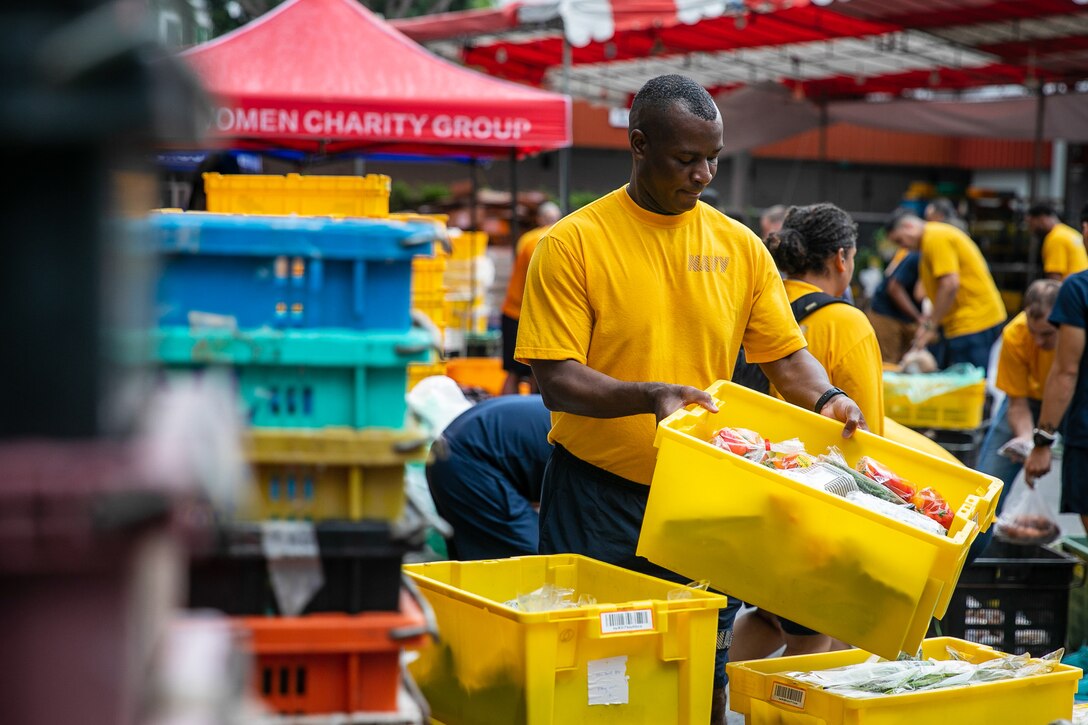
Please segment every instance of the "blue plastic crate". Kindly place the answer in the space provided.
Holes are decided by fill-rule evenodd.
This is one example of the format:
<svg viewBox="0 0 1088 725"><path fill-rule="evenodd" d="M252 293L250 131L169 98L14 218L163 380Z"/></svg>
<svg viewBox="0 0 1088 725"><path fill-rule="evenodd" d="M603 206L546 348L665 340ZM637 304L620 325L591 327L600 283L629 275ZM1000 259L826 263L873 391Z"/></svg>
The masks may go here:
<svg viewBox="0 0 1088 725"><path fill-rule="evenodd" d="M407 330L410 326L410 296L413 255L430 250L435 238L435 225L426 223L353 218L233 215L202 213L157 213L149 218L153 249L161 258L162 270L157 292L157 324L165 326L191 324L190 312L207 313L235 318L237 328L273 327L279 329L345 328L359 330Z"/></svg>
<svg viewBox="0 0 1088 725"><path fill-rule="evenodd" d="M257 330L245 332L167 327L152 332L150 355L165 365L167 377L190 376L211 367L232 366L235 382L249 422L254 426L276 428L317 428L331 426L403 428L406 410L407 363L427 359L433 344L427 334L416 329L403 333Z"/></svg>

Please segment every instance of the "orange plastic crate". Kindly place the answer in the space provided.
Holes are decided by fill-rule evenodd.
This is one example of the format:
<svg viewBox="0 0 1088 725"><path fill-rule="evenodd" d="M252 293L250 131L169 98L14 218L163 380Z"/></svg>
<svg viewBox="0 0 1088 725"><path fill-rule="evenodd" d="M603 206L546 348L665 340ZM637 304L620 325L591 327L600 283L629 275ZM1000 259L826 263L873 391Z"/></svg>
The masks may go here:
<svg viewBox="0 0 1088 725"><path fill-rule="evenodd" d="M446 374L463 387L471 388L475 387L480 388L492 395L500 395L506 378L506 373L503 369L501 358L485 358L467 357L449 359L446 364L447 370Z"/></svg>
<svg viewBox="0 0 1088 725"><path fill-rule="evenodd" d="M301 617L243 617L235 620L250 636L250 646L257 662L255 682L257 693L269 709L282 714L319 714L397 711L397 691L401 685L400 652L402 648L420 648L430 640L426 620L419 606L406 591L402 591L400 612L375 612L356 615L318 614Z"/></svg>

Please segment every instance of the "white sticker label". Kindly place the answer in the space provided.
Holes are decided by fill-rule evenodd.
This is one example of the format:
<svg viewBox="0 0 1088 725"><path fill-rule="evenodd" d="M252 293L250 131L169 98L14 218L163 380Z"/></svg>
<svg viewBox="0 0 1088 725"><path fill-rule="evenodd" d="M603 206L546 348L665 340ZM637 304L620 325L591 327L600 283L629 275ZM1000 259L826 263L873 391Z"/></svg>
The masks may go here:
<svg viewBox="0 0 1088 725"><path fill-rule="evenodd" d="M317 559L319 555L318 545L314 526L312 522L276 521L266 521L261 523L262 537L262 549L268 560L287 559L303 559L308 558Z"/></svg>
<svg viewBox="0 0 1088 725"><path fill-rule="evenodd" d="M789 686L779 682L775 682L772 687L771 700L777 702L785 704L802 709L804 708L806 693L804 689Z"/></svg>
<svg viewBox="0 0 1088 725"><path fill-rule="evenodd" d="M642 609L640 610L630 610L601 613L601 634L604 635L629 632L650 631L654 629L652 609Z"/></svg>
<svg viewBox="0 0 1088 725"><path fill-rule="evenodd" d="M626 674L627 655L588 661L587 666L588 705L626 705L629 701L628 678Z"/></svg>

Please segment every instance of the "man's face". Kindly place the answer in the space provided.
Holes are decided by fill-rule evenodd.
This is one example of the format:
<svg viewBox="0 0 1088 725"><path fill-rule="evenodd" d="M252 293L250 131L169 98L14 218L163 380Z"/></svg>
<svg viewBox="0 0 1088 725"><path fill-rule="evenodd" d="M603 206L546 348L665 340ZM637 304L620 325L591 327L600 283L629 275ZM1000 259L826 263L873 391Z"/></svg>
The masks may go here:
<svg viewBox="0 0 1088 725"><path fill-rule="evenodd" d="M1046 223L1046 217L1038 217L1028 216L1026 219L1026 223L1027 227L1032 234L1039 234L1047 232L1049 229Z"/></svg>
<svg viewBox="0 0 1088 725"><path fill-rule="evenodd" d="M916 250L919 248L924 228L922 224L914 222L910 220L904 220L893 230L888 234L888 238L900 246L912 251Z"/></svg>
<svg viewBox="0 0 1088 725"><path fill-rule="evenodd" d="M721 151L723 126L720 116L709 122L691 113L684 104L676 102L667 117L652 126L648 134L637 131L633 132L632 149L635 158L637 179L644 201L650 205L650 210L662 214L681 214L695 207L702 192L715 176L718 166L718 157Z"/></svg>
<svg viewBox="0 0 1088 725"><path fill-rule="evenodd" d="M1049 310L1046 314L1037 317L1029 314L1027 318L1027 326L1036 345L1043 350L1054 350L1057 342L1058 328L1048 322Z"/></svg>
<svg viewBox="0 0 1088 725"><path fill-rule="evenodd" d="M771 234L780 230L784 220L780 219L773 219L765 217L761 217L760 221L762 236L764 240Z"/></svg>

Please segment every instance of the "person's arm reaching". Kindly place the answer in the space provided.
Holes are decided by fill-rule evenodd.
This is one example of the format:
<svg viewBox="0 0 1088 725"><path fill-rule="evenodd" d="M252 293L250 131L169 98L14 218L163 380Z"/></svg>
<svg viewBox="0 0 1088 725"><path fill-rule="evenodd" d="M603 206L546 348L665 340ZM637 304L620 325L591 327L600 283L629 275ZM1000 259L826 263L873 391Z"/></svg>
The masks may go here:
<svg viewBox="0 0 1088 725"><path fill-rule="evenodd" d="M1038 424L1039 429L1050 432L1055 430L1064 416L1072 399L1078 381L1080 364L1085 348L1085 329L1064 323L1059 330L1056 356L1045 386L1042 407ZM1026 482L1032 486L1035 480L1049 472L1051 465L1051 448L1047 446L1036 446L1027 459L1024 469Z"/></svg>
<svg viewBox="0 0 1088 725"><path fill-rule="evenodd" d="M952 310L960 284L959 274L952 273L941 276L937 281L937 290L933 302L933 309L931 314L919 328L915 338L915 346L920 347L930 344L937 339L936 325Z"/></svg>
<svg viewBox="0 0 1088 725"><path fill-rule="evenodd" d="M889 297L898 309L911 318L916 322L921 322L923 317L911 295L894 276L887 280L886 291Z"/></svg>
<svg viewBox="0 0 1088 725"><path fill-rule="evenodd" d="M613 418L652 413L659 421L681 408L696 403L711 412L719 412L709 394L694 387L653 382L637 383L620 381L574 360L530 360L546 408L552 411L597 418Z"/></svg>
<svg viewBox="0 0 1088 725"><path fill-rule="evenodd" d="M778 360L759 364L771 383L787 402L812 411L820 398L832 385L824 369L808 350L803 348ZM843 437L850 437L857 428L868 430L863 414L854 401L845 395L836 395L827 402L818 413L844 423Z"/></svg>
<svg viewBox="0 0 1088 725"><path fill-rule="evenodd" d="M1008 422L1015 438L1031 440L1034 425L1034 419L1027 398L1021 397L1010 397L1007 413Z"/></svg>

